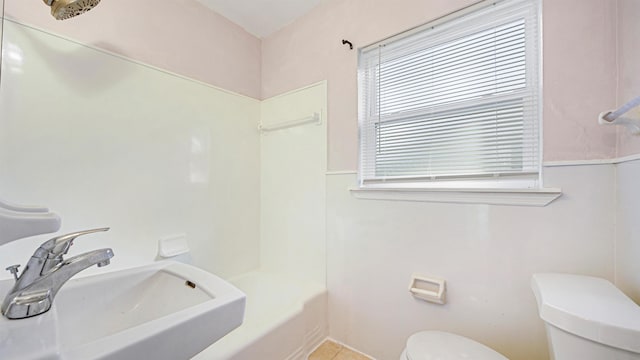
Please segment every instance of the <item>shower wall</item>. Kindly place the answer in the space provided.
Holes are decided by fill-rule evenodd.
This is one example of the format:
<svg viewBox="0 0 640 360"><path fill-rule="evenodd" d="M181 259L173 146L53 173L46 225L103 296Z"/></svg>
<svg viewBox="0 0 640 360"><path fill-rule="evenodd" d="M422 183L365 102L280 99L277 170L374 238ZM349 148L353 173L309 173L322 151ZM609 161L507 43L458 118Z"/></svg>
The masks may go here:
<svg viewBox="0 0 640 360"><path fill-rule="evenodd" d="M156 256L158 240L175 235L187 238L195 264L222 276L230 276L255 269L259 262L259 143L258 122L260 114L259 101L165 72L11 21L5 21L2 78L0 93L0 197L12 202L47 205L63 219L62 233L96 227L111 226L110 232L78 239L71 252L76 253L102 247L113 247L115 254L111 266L98 271L107 271L153 261ZM18 241L4 246L0 252L0 263L5 266L24 262L41 241L47 239L46 235Z"/></svg>
<svg viewBox="0 0 640 360"><path fill-rule="evenodd" d="M260 228L260 250L261 266L263 270L283 273L308 281L312 281L324 286L326 279L325 203L326 143L326 81L284 94L263 101L261 105L261 125L270 130L262 131L260 150L261 155ZM318 117L318 122L306 123L315 113ZM283 125L292 124L293 126L279 128Z"/></svg>

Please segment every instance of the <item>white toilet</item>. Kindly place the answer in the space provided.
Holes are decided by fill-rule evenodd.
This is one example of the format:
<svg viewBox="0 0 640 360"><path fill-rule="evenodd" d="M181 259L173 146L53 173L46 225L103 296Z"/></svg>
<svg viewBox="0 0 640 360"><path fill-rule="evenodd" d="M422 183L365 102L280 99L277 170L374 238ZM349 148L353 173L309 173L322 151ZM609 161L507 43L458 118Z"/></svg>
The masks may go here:
<svg viewBox="0 0 640 360"><path fill-rule="evenodd" d="M465 337L446 332L434 331L424 331L411 335L407 341L406 347L399 360L508 360L507 358L486 346Z"/></svg>
<svg viewBox="0 0 640 360"><path fill-rule="evenodd" d="M537 300L540 317L545 323L551 358L557 360L601 360L605 359L628 360L640 360L640 307L607 280L594 277L564 274L534 274L532 281L532 287Z"/></svg>

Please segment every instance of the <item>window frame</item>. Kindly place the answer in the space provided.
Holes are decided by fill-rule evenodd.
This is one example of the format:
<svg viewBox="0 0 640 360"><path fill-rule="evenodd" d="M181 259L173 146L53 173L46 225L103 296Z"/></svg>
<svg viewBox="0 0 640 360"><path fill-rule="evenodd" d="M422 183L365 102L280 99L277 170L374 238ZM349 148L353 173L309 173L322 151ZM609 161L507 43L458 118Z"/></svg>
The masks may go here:
<svg viewBox="0 0 640 360"><path fill-rule="evenodd" d="M455 191L453 192L467 191L484 194L503 190L508 194L521 189L526 193L558 193L560 189L543 189L542 176L542 50L541 5L540 0L488 0L470 6L432 21L426 24L359 49L358 72L358 101L360 141L358 177L358 190L395 190L416 193L416 190L434 190L440 192ZM535 119L522 122L525 131L535 131L537 144L533 145L537 152L537 163L527 171L512 175L503 174L498 177L489 174L481 176L414 176L376 179L365 175L366 171L363 166L363 157L374 158L377 150L376 134L372 126L369 132L363 130L363 117L371 117L379 106L377 97L368 95L375 93L375 89L363 89L362 71L372 68L363 66L363 61L370 61L370 57L364 57L363 54L381 47L392 46L398 41L414 35L420 35L434 29L445 33L444 38L454 38L446 33L447 24L454 20L497 4L522 3L530 4L534 7L537 33L535 37L525 36L527 51L525 52L526 62L535 61L535 71L526 71L526 88L523 92L531 91L533 81L537 83L534 88L536 92L537 101ZM483 31L471 26L461 32L470 35ZM523 18L520 12L503 22ZM377 80L366 84L369 87L376 87ZM537 52L530 51L531 48L538 48ZM378 115L378 121L389 121L380 119ZM373 101L365 101L367 97ZM530 128L538 126L534 130Z"/></svg>

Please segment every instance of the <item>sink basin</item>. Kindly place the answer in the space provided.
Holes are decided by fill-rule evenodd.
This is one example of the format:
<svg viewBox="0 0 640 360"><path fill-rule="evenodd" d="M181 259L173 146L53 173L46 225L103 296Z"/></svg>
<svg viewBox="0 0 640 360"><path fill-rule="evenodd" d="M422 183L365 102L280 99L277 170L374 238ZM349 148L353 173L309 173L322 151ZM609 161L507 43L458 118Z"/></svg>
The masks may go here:
<svg viewBox="0 0 640 360"><path fill-rule="evenodd" d="M50 311L40 316L21 320L0 319L0 358L52 360L91 359L189 359L240 325L243 320L245 305L245 295L230 284L211 274L192 266L173 262L159 262L137 268L70 280L59 292ZM12 281L1 281L0 294L4 295L12 285Z"/></svg>

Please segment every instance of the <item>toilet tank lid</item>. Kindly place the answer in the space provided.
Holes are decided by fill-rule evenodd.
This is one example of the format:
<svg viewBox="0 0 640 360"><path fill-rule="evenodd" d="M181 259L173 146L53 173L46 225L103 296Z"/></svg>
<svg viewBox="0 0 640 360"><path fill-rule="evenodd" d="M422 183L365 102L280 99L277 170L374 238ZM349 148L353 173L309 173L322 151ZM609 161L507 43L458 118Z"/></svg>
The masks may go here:
<svg viewBox="0 0 640 360"><path fill-rule="evenodd" d="M540 317L549 324L573 334L580 336L599 343L633 352L640 352L640 307L630 299L610 282L601 278L578 275L547 273L549 274L534 274L532 280L532 288L537 300Z"/></svg>
<svg viewBox="0 0 640 360"><path fill-rule="evenodd" d="M429 359L450 360L466 360L471 359L494 360L508 360L507 358L486 346L465 337L449 333L438 331L424 331L411 335L407 341L406 354L408 360L425 360Z"/></svg>

